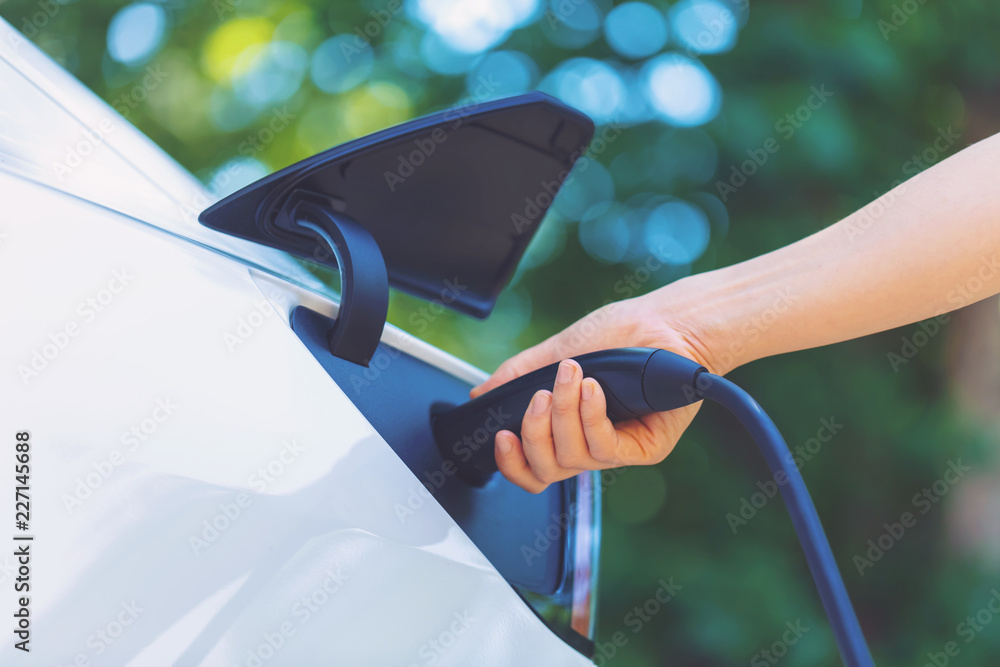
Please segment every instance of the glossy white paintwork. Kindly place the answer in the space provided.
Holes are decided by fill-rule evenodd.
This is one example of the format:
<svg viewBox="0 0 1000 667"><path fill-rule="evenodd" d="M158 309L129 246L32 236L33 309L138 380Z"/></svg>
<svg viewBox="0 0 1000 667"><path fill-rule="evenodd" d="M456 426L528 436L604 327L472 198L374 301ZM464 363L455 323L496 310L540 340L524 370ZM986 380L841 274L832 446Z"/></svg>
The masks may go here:
<svg viewBox="0 0 1000 667"><path fill-rule="evenodd" d="M299 301L330 313L336 306L322 295L305 290L312 280L284 257L190 226L183 203L208 196L192 178L124 122L72 176L72 183L62 183L45 169L66 138L110 110L0 21L0 86L24 96L36 84L36 108L0 96L0 492L4 519L0 542L11 545L15 431L32 433L32 653L15 652L10 630L2 631L0 664L61 665L585 665L589 663L549 632L432 499L404 522L395 511L420 484L309 354L288 326L285 311ZM389 326L384 339L471 380L481 376L477 370ZM12 547L3 546L0 555L0 615L9 620L14 607ZM246 252L248 264L225 256Z"/></svg>

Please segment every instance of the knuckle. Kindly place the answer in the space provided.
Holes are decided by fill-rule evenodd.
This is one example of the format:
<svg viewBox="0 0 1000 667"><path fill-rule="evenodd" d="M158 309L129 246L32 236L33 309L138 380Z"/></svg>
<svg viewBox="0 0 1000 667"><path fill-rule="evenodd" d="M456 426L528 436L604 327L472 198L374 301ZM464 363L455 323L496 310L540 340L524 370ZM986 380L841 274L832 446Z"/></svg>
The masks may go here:
<svg viewBox="0 0 1000 667"><path fill-rule="evenodd" d="M509 455L504 455L499 448L494 448L494 455L499 471L506 476L516 471L515 461L513 457Z"/></svg>
<svg viewBox="0 0 1000 667"><path fill-rule="evenodd" d="M584 426L593 429L595 429L603 425L606 418L606 415L596 412L583 412L581 415L581 419Z"/></svg>
<svg viewBox="0 0 1000 667"><path fill-rule="evenodd" d="M664 461L673 451L673 446L667 447L659 447L651 451L647 457L649 460L650 464L658 464Z"/></svg>
<svg viewBox="0 0 1000 667"><path fill-rule="evenodd" d="M583 467L582 462L582 458L576 451L568 451L564 449L556 449L556 460L559 465L564 468L579 468Z"/></svg>
<svg viewBox="0 0 1000 667"><path fill-rule="evenodd" d="M535 472L535 477L542 483L547 486L558 481L560 479L557 471L550 469L546 469Z"/></svg>
<svg viewBox="0 0 1000 667"><path fill-rule="evenodd" d="M522 442L526 446L542 444L546 443L552 439L551 428L547 423L539 419L535 418L530 419L526 417L522 422L521 431Z"/></svg>
<svg viewBox="0 0 1000 667"><path fill-rule="evenodd" d="M513 359L509 359L500 364L494 376L503 378L516 376L516 363Z"/></svg>
<svg viewBox="0 0 1000 667"><path fill-rule="evenodd" d="M570 401L564 397L556 397L552 404L552 411L555 416L564 417L571 416L577 412L576 406Z"/></svg>
<svg viewBox="0 0 1000 667"><path fill-rule="evenodd" d="M498 469L504 477L516 484L521 484L522 475L519 466L500 457L497 458Z"/></svg>
<svg viewBox="0 0 1000 667"><path fill-rule="evenodd" d="M617 455L613 447L600 443L594 443L589 446L589 450L592 457L603 464L617 464Z"/></svg>

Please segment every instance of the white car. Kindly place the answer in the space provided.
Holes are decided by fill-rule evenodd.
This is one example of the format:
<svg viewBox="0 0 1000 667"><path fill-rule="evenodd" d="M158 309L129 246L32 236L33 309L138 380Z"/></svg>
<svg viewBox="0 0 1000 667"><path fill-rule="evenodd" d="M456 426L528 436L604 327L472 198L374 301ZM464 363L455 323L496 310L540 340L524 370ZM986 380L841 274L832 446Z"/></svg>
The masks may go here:
<svg viewBox="0 0 1000 667"><path fill-rule="evenodd" d="M0 552L0 608L9 625L0 653L3 665L242 665L591 665L599 506L598 487L590 474L554 486L535 497L497 476L483 487L465 485L442 464L429 431L429 406L460 402L483 372L388 324L367 366L332 357L322 340L341 299L288 253L208 227L197 219L214 202L199 182L6 23L0 22L0 268L3 365L0 380L0 466L7 544ZM390 283L446 269L399 228L398 256L385 253ZM469 261L471 273L493 270L490 280L467 289L453 305L483 316L514 266L483 266L500 255ZM528 146L531 128L514 125L509 143ZM219 207L218 224L244 224L231 208ZM584 134L543 139L567 149ZM514 239L503 258L516 259L526 240ZM526 203L528 233L541 221ZM543 99L525 101L571 117ZM467 192L470 201L489 201L490 192ZM416 279L407 288L427 294L428 284ZM289 324L293 310L305 319L297 331Z"/></svg>

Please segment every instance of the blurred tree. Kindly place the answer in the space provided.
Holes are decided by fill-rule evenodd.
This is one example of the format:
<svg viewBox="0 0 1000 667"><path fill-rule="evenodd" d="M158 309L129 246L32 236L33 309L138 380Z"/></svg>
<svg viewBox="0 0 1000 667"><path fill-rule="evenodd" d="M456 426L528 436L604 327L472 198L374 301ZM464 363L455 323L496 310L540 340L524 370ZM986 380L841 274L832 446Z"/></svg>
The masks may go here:
<svg viewBox="0 0 1000 667"><path fill-rule="evenodd" d="M568 185L491 320L478 323L445 313L424 337L487 369L606 302L654 289L681 276L739 261L796 240L844 216L913 174L999 129L997 40L1000 17L990 3L901 0L762 3L749 15L747 0L687 0L617 5L604 0L515 0L475 3L445 0L370 0L358 3L262 0L138 3L7 0L0 13L220 194L323 149L430 111L539 87L587 111L615 137L591 151L592 166ZM983 609L995 587L998 553L955 548L947 528L959 495L933 486L957 460L973 467L970 478L990 473L997 436L955 412L945 343L997 322L996 303L930 333L915 326L824 349L758 362L732 374L769 409L793 448L803 448L804 472L880 665L921 665L952 640L960 647L959 665L994 665L1000 652L1000 619L976 632L961 624ZM777 664L828 665L836 661L833 642L783 508L769 496L767 471L743 433L726 415L708 406L674 454L658 468L627 471L607 488L599 642L622 629L630 642L601 664L633 665ZM683 588L657 615L645 618L634 611L670 577ZM395 294L390 319L406 329L418 302ZM808 628L792 646L780 646L787 622ZM918 521L897 538L893 527L908 510ZM971 382L968 359L950 376L958 383ZM996 385L996 365L974 381ZM829 424L839 425L826 443L817 434ZM152 70L163 73L155 86L145 78Z"/></svg>

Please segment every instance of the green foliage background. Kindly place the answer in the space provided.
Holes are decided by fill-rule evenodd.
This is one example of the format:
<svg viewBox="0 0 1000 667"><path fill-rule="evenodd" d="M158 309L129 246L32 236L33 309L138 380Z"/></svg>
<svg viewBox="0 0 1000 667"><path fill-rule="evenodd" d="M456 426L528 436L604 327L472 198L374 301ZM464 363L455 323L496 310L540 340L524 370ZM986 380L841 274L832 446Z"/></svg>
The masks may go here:
<svg viewBox="0 0 1000 667"><path fill-rule="evenodd" d="M726 203L729 223L715 226L709 248L689 271L699 272L742 260L794 241L839 219L906 177L903 164L932 144L940 128L952 128L962 135L954 150L997 131L1000 13L991 2L834 0L814 3L784 2L754 3L734 50L701 58L723 87L720 115L702 128L717 146L716 177L698 182L664 172L656 146L683 131L654 121L632 126L599 159L606 167L626 151L639 157L633 177L615 180L620 202L641 191L664 194L717 193L715 183L775 132L775 123L802 104L815 84L835 93ZM824 417L844 425L803 469L880 666L922 665L949 641L959 641L959 665L995 665L1000 654L1000 618L967 643L955 633L958 624L984 607L996 586L998 555L957 550L947 529L954 493L930 511L862 577L851 562L911 505L911 497L942 476L952 459L987 471L997 442L958 415L947 381L945 345L952 323L896 373L887 360L914 326L831 347L753 363L732 373L770 412L793 447L815 436ZM837 664L832 638L785 512L775 498L734 535L726 519L768 476L764 465L740 429L719 410L706 406L675 452L660 467L628 470L606 488L599 643L623 630L630 641L605 663L624 666L766 664L754 655L781 638L785 623L800 620L809 630L782 662L804 666ZM258 0L188 3L165 1L175 26L152 62L172 72L173 80L127 117L187 168L207 180L215 168L234 157L249 130L221 131L208 120L205 98L215 84L204 74L203 45L220 23L238 17L280 17L304 9L310 18L298 33L308 46L367 22L378 3ZM609 299L618 298L614 284L637 267L596 262L580 247L572 220L548 220L554 230L533 247L534 266L522 270L491 319L480 323L445 314L421 336L486 369L564 327ZM63 5L32 39L110 103L141 81L143 71L113 66L106 54L107 25L124 3L88 0ZM372 76L401 86L410 100L403 117L385 116L386 125L453 105L466 94L464 77L433 75L419 82L389 68ZM614 58L601 37L581 49L565 49L547 41L539 21L516 31L499 47L528 53L544 73L570 57ZM342 123L345 95L325 95L307 83L289 102L298 123L310 122L309 109L321 109L332 126ZM256 156L272 170L318 151L296 132L284 132ZM627 614L654 594L662 577L683 585L675 599L634 633ZM43 5L28 0L0 3L0 14L18 29ZM391 320L407 329L418 302L396 295ZM403 37L409 19L401 17L373 42L380 49ZM664 269L641 287L652 290L682 274Z"/></svg>

